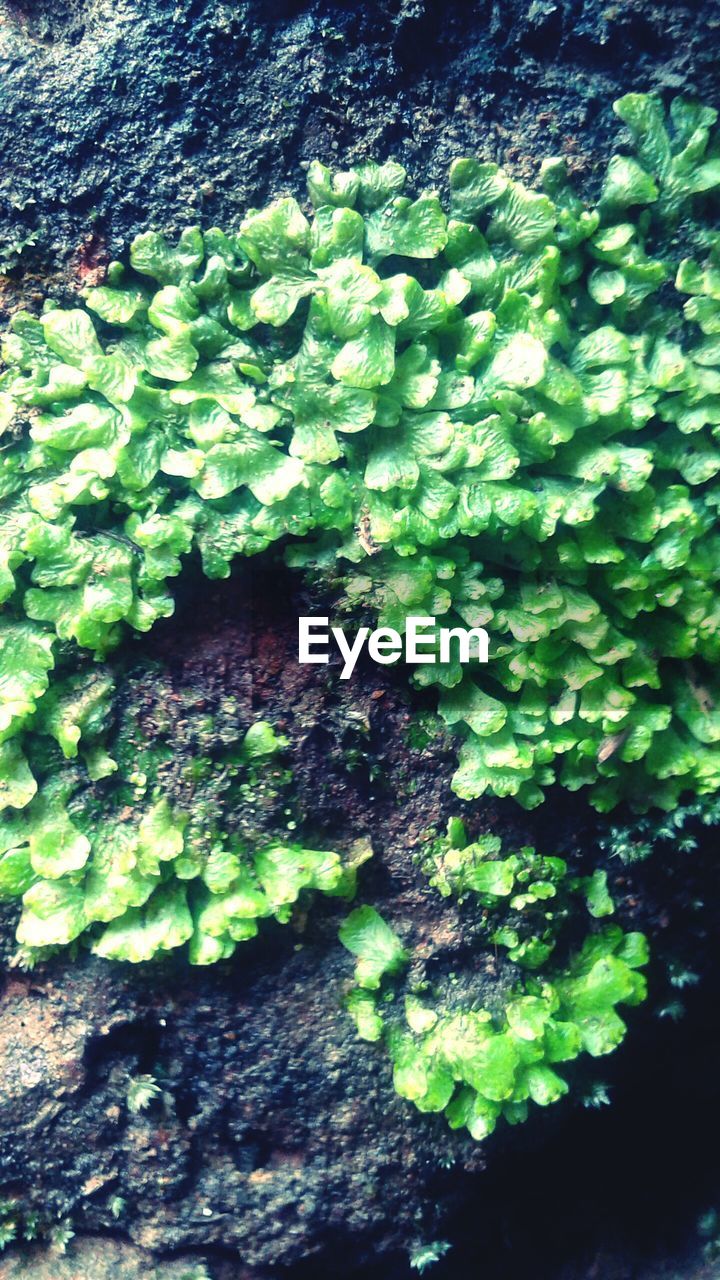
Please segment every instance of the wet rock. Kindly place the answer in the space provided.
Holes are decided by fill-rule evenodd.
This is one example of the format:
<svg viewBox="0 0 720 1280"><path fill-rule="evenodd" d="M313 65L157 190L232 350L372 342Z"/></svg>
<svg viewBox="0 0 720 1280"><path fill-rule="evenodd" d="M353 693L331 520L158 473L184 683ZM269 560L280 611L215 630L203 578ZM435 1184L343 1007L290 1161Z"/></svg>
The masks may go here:
<svg viewBox="0 0 720 1280"><path fill-rule="evenodd" d="M146 1252L122 1242L100 1237L87 1237L73 1242L64 1256L46 1245L29 1247L11 1257L0 1260L0 1280L205 1280L206 1276L196 1258L189 1256L163 1262L156 1261Z"/></svg>
<svg viewBox="0 0 720 1280"><path fill-rule="evenodd" d="M395 154L418 182L442 183L451 158L468 150L507 163L524 177L548 151L562 151L591 169L604 158L616 129L609 103L626 90L680 87L714 102L718 96L714 49L719 16L713 3L668 5L639 0L609 6L601 0L508 0L500 6L487 0L390 0L354 6L321 0L288 0L269 6L260 0L229 4L216 0L32 0L0 0L0 146L4 159L0 188L0 232L5 268L38 260L46 270L63 265L91 235L103 239L113 255L122 251L129 236L152 225L176 230L191 221L233 226L247 207L287 191L302 192L305 165L316 156L330 164L344 164L364 156Z"/></svg>

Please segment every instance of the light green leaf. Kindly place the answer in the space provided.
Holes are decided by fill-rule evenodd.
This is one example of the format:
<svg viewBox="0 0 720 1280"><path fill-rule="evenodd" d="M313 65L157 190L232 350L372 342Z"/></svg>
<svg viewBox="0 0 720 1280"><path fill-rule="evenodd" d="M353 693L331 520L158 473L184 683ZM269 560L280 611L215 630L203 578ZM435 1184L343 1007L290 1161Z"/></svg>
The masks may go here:
<svg viewBox="0 0 720 1280"><path fill-rule="evenodd" d="M477 893L500 897L508 896L512 891L515 880L516 863L511 859L504 860L475 863L467 873L466 878L467 885ZM469 846L465 852L472 850L473 846Z"/></svg>
<svg viewBox="0 0 720 1280"><path fill-rule="evenodd" d="M310 279L278 275L271 278L253 292L251 300L252 311L259 321L278 327L283 326L295 312L300 301L311 293L315 287L315 283Z"/></svg>
<svg viewBox="0 0 720 1280"><path fill-rule="evenodd" d="M355 1023L358 1034L362 1039L371 1042L376 1042L381 1039L383 1031L383 1019L377 1009L375 996L370 992L355 987L349 994L346 1000L346 1009ZM0 876L2 871L2 864L0 860Z"/></svg>
<svg viewBox="0 0 720 1280"><path fill-rule="evenodd" d="M157 952L171 950L183 945L193 935L193 921L187 904L185 887L179 883L171 883L156 889L145 908L130 908L121 916L111 922L93 945L92 951L107 959L129 961L137 964L151 959Z"/></svg>
<svg viewBox="0 0 720 1280"><path fill-rule="evenodd" d="M382 164L370 161L354 167L359 181L359 199L364 209L370 211L384 205L402 190L405 184L406 172L400 164L393 160L388 160Z"/></svg>
<svg viewBox="0 0 720 1280"><path fill-rule="evenodd" d="M538 339L529 334L515 334L493 358L485 375L490 386L497 385L519 390L524 390L534 386L541 381L545 373L548 357L546 349Z"/></svg>
<svg viewBox="0 0 720 1280"><path fill-rule="evenodd" d="M347 339L352 338L368 325L371 316L378 308L372 306L382 293L382 281L372 269L352 259L341 259L319 274L327 292L327 314L333 332L338 338Z"/></svg>
<svg viewBox="0 0 720 1280"><path fill-rule="evenodd" d="M146 368L153 376L175 382L182 382L190 378L198 363L199 353L185 333L181 333L175 336L155 339L148 342L144 354Z"/></svg>
<svg viewBox="0 0 720 1280"><path fill-rule="evenodd" d="M0 900L11 900L21 897L36 879L30 860L30 854L28 846L8 849L0 857Z"/></svg>
<svg viewBox="0 0 720 1280"><path fill-rule="evenodd" d="M310 226L295 199L286 197L274 201L263 211L251 211L243 220L240 227L240 244L250 259L261 272L270 275L285 275L304 270L310 247Z"/></svg>
<svg viewBox="0 0 720 1280"><path fill-rule="evenodd" d="M130 246L130 261L134 270L141 274L151 276L161 284L177 284L191 277L204 259L204 248L203 237L198 227L184 229L176 247L172 248L161 233L149 231L136 236Z"/></svg>
<svg viewBox="0 0 720 1280"><path fill-rule="evenodd" d="M79 936L86 927L83 889L66 881L47 881L41 880L29 888L23 898L23 910L17 931L17 939L23 945L35 948L67 944Z"/></svg>
<svg viewBox="0 0 720 1280"><path fill-rule="evenodd" d="M381 259L392 254L414 258L433 258L443 249L447 241L446 218L436 194L426 193L413 202L406 197L397 197L384 207L370 214L366 221L366 234L368 251L373 259Z"/></svg>
<svg viewBox="0 0 720 1280"><path fill-rule="evenodd" d="M510 1002L505 1008L505 1012L510 1028L521 1039L527 1041L533 1041L541 1039L544 1035L551 1012L548 1002L540 997L530 996L524 996Z"/></svg>
<svg viewBox="0 0 720 1280"><path fill-rule="evenodd" d="M66 310L56 308L42 315L40 322L42 326L47 344L61 359L71 365L81 365L86 358L103 355L90 315L78 309Z"/></svg>
<svg viewBox="0 0 720 1280"><path fill-rule="evenodd" d="M357 197L360 184L359 176L354 171L334 173L319 161L314 159L309 166L307 178L308 194L316 210L325 205L353 206Z"/></svg>
<svg viewBox="0 0 720 1280"><path fill-rule="evenodd" d="M466 679L453 688L444 690L440 698L439 709L447 724L454 725L463 720L481 737L493 733L502 728L507 719L507 708L498 700L486 694L472 680Z"/></svg>
<svg viewBox="0 0 720 1280"><path fill-rule="evenodd" d="M608 209L623 210L635 204L650 204L658 198L658 187L653 178L631 157L616 155L611 158L601 192L600 204Z"/></svg>
<svg viewBox="0 0 720 1280"><path fill-rule="evenodd" d="M261 436L246 429L232 444L214 446L206 453L204 467L193 486L203 499L219 499L246 485L259 501L270 504L284 499L303 479L303 465L298 459L289 457L271 445Z"/></svg>
<svg viewBox="0 0 720 1280"><path fill-rule="evenodd" d="M162 798L143 816L138 829L138 858L143 870L154 872L156 862L171 861L181 854L184 847L183 828L185 824L174 817L167 799Z"/></svg>
<svg viewBox="0 0 720 1280"><path fill-rule="evenodd" d="M352 954L358 957L355 974L358 985L363 989L374 990L379 988L383 977L394 974L404 966L408 958L400 940L375 909L370 906L361 906L352 911L340 927L339 936L342 943Z"/></svg>
<svg viewBox="0 0 720 1280"><path fill-rule="evenodd" d="M30 856L32 867L37 875L49 880L56 880L67 874L80 870L85 866L91 851L90 841L72 823L67 815L61 810L44 812L30 834Z"/></svg>
<svg viewBox="0 0 720 1280"><path fill-rule="evenodd" d="M524 1080L532 1100L543 1107L558 1101L568 1092L568 1085L549 1067L540 1063L527 1067L524 1073Z"/></svg>
<svg viewBox="0 0 720 1280"><path fill-rule="evenodd" d="M357 337L346 342L335 357L332 366L332 373L334 377L352 387L373 388L390 382L395 369L395 331L379 316L373 316L364 331Z"/></svg>
<svg viewBox="0 0 720 1280"><path fill-rule="evenodd" d="M28 804L37 791L37 783L31 772L26 759L17 741L13 740L0 743L0 812L8 807L21 808Z"/></svg>
<svg viewBox="0 0 720 1280"><path fill-rule="evenodd" d="M286 845L274 844L253 854L253 863L260 883L274 911L279 912L280 919L288 919L288 913L285 909L294 904L303 888L313 888L342 896L346 888L346 881L339 856L333 852L307 849L298 845Z"/></svg>
<svg viewBox="0 0 720 1280"><path fill-rule="evenodd" d="M266 721L258 721L251 725L244 737L242 745L243 754L250 760L264 759L275 754L288 744L288 740L285 736L276 734L272 725Z"/></svg>
<svg viewBox="0 0 720 1280"><path fill-rule="evenodd" d="M495 203L506 193L510 181L505 173L494 163L482 163L472 159L459 159L452 162L449 177L451 196L451 208L453 216L466 221L475 221L484 210Z"/></svg>
<svg viewBox="0 0 720 1280"><path fill-rule="evenodd" d="M607 882L607 872L597 869L586 882L586 899L589 912L594 918L601 918L614 913L614 904L609 892Z"/></svg>
<svg viewBox="0 0 720 1280"><path fill-rule="evenodd" d="M88 289L85 297L87 306L108 324L127 325L148 306L147 300L141 290L136 288L117 288L102 286Z"/></svg>

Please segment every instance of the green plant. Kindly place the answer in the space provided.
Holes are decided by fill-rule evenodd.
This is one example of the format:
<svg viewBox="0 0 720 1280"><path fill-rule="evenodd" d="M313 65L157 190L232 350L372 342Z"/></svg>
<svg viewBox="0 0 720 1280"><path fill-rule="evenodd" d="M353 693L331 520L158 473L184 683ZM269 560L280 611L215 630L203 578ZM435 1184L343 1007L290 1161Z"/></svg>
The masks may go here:
<svg viewBox="0 0 720 1280"><path fill-rule="evenodd" d="M0 1251L2 1251L16 1238L18 1229L18 1213L19 1207L16 1201L3 1198L0 1202Z"/></svg>
<svg viewBox="0 0 720 1280"><path fill-rule="evenodd" d="M42 1210L32 1208L32 1198L26 1199L0 1199L0 1252L4 1250L8 1245L21 1239L28 1242L44 1238L55 1252L64 1254L70 1241L74 1236L71 1219L53 1214L45 1202Z"/></svg>
<svg viewBox="0 0 720 1280"><path fill-rule="evenodd" d="M63 1218L48 1230L48 1236L52 1249L57 1253L61 1255L65 1254L67 1250L67 1246L74 1237L75 1233L68 1218Z"/></svg>
<svg viewBox="0 0 720 1280"><path fill-rule="evenodd" d="M286 795L291 777L281 760L287 740L262 720L243 731L232 700L211 717L195 711L193 691L181 698L158 670L118 672L116 696L108 672L97 666L93 674L55 683L38 710L28 753L40 790L19 814L0 814L0 889L5 896L24 895L17 936L30 960L36 950L85 938L99 956L137 962L188 943L191 962L205 964L230 956L238 942L254 937L263 917L287 922L300 893L310 889L351 896L355 871L334 852L311 850L288 838ZM81 733L84 746L63 765L62 744L74 745ZM180 708L174 720L166 709L177 704Z"/></svg>
<svg viewBox="0 0 720 1280"><path fill-rule="evenodd" d="M88 883L103 843L97 830L82 833L63 806L70 782L87 787L112 768L97 728L102 685L95 659L110 657L129 631L145 631L174 609L169 584L196 551L209 578L227 576L233 559L284 542L288 562L334 582L340 609L367 610L401 630L409 612L489 629L494 643L488 667L434 663L415 677L438 684L440 713L462 741L454 788L467 799L491 792L534 806L556 776L569 789L588 786L594 803L607 810L625 795L637 806L673 806L684 791L711 792L720 781L718 689L708 667L718 657L717 530L720 406L720 247L707 219L720 176L714 111L677 98L667 119L656 100L631 93L615 106L632 131L637 156L613 156L597 207L586 207L572 191L561 161L544 163L541 192L530 191L492 164L460 159L451 167L449 218L435 193L406 197L401 165L368 163L335 176L317 162L309 170L312 222L291 197L249 213L236 233L188 228L174 247L155 231L135 238L128 270L115 262L104 286L87 290L84 307L15 315L2 348L6 369L0 377L0 600L0 808L8 812L0 874L4 896L25 898L21 935L30 947L71 941L86 930ZM180 874L152 863L156 893L125 905L131 929L111 919L103 954L141 958L184 941L197 926ZM252 931L256 901L233 862L238 886L196 940L194 959L217 960ZM328 887L324 866L289 845L278 877ZM179 846L178 819L161 808L142 819L161 826L163 851Z"/></svg>
<svg viewBox="0 0 720 1280"><path fill-rule="evenodd" d="M411 1268L415 1269L421 1275L445 1256L452 1247L450 1242L442 1240L415 1245L410 1252L409 1261Z"/></svg>
<svg viewBox="0 0 720 1280"><path fill-rule="evenodd" d="M703 1257L708 1262L712 1262L720 1257L720 1215L716 1209L710 1209L701 1215L697 1224L697 1232L703 1243Z"/></svg>
<svg viewBox="0 0 720 1280"><path fill-rule="evenodd" d="M3 249L0 255L0 274L7 274L17 267L25 251L37 245L37 232L25 232L18 230L15 235L15 239L10 241Z"/></svg>
<svg viewBox="0 0 720 1280"><path fill-rule="evenodd" d="M610 924L591 934L565 964L548 964L574 894L583 897L590 917L605 917L614 910L604 873L572 878L563 859L539 857L531 848L503 857L498 839L486 836L468 845L461 822L452 818L446 839L431 842L424 866L441 892L474 898L481 909L486 941L508 948L508 958L518 965L518 978L501 1005L488 1010L477 998L454 994L451 982L406 987L402 1004L378 995L384 980L398 975L411 959L400 940L372 907L355 908L340 931L341 942L358 957L354 986L345 1003L362 1039L384 1042L392 1060L395 1090L425 1112L443 1112L452 1128L466 1127L477 1140L492 1132L501 1115L514 1125L527 1117L529 1100L544 1106L561 1099L569 1086L555 1068L585 1052L595 1058L614 1051L627 1030L617 1011L617 1004L635 1005L645 998L646 984L637 971L648 962L646 938ZM603 1086L598 1084L585 1103L596 1107L609 1100Z"/></svg>
<svg viewBox="0 0 720 1280"><path fill-rule="evenodd" d="M581 1100L583 1106L587 1109L598 1110L611 1104L610 1094L607 1086L602 1081L597 1081L592 1083L589 1089L583 1096Z"/></svg>
<svg viewBox="0 0 720 1280"><path fill-rule="evenodd" d="M108 1206L113 1219L118 1220L123 1216L126 1208L126 1201L120 1194L115 1194L110 1198Z"/></svg>
<svg viewBox="0 0 720 1280"><path fill-rule="evenodd" d="M600 836L600 847L626 864L642 861L658 849L686 854L694 852L698 844L698 834L703 827L720 825L720 798L716 795L707 797L679 806L667 814L652 814L644 816L622 826L612 826L607 835Z"/></svg>
<svg viewBox="0 0 720 1280"><path fill-rule="evenodd" d="M555 947L559 930L574 910L576 898L581 897L591 917L600 918L613 914L614 906L608 890L607 873L599 868L589 876L570 876L566 860L555 856L545 856L526 846L507 856L503 855L500 838L484 834L469 844L462 820L455 817L449 820L446 836L429 841L422 855L421 864L431 884L443 897L454 896L462 902L472 897L482 908L491 943L507 948L509 959L526 969L538 969L549 959Z"/></svg>
<svg viewBox="0 0 720 1280"><path fill-rule="evenodd" d="M138 1114L144 1111L158 1098L162 1095L162 1090L153 1076L148 1074L141 1074L130 1079L128 1084L127 1097L128 1110L133 1114Z"/></svg>

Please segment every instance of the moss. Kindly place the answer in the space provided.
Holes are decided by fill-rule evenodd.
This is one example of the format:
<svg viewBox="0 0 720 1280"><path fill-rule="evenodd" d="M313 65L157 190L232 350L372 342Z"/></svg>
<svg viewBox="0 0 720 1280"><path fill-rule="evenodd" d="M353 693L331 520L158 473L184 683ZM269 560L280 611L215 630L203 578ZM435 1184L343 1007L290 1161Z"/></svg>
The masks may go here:
<svg viewBox="0 0 720 1280"><path fill-rule="evenodd" d="M399 938L371 906L355 909L339 931L342 943L358 957L354 985L345 1003L362 1039L383 1043L392 1060L395 1089L424 1112L443 1112L453 1129L466 1127L478 1141L490 1135L501 1116L514 1125L527 1118L529 1100L543 1107L560 1100L568 1091L568 1082L555 1068L585 1053L597 1058L615 1050L627 1030L615 1007L619 1004L638 1005L646 995L646 981L636 972L649 961L645 936L610 924L587 934L579 949L571 949L561 961L556 947L578 897L582 899L592 920L614 914L605 872L597 871L590 877L571 877L564 859L538 856L530 847L504 856L498 839L489 835L469 844L461 821L450 820L447 837L431 840L425 850L425 871L440 894L473 900L472 909L480 918L480 943L485 947L485 964L494 967L491 948L505 947L511 964L504 983L496 987L491 1004L485 1004L482 986L469 972L460 980L454 973L418 980L410 967L403 990L398 978L412 959Z"/></svg>

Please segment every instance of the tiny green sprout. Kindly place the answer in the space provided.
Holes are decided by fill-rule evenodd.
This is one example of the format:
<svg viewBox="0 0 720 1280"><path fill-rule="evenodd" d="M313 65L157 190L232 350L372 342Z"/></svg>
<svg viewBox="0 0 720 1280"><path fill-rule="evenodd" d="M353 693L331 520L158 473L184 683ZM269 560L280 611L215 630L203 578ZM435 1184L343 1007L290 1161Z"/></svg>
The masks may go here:
<svg viewBox="0 0 720 1280"><path fill-rule="evenodd" d="M703 1256L706 1261L713 1262L720 1257L720 1216L716 1209L710 1209L701 1215L697 1224L697 1232L703 1242Z"/></svg>
<svg viewBox="0 0 720 1280"><path fill-rule="evenodd" d="M711 1239L720 1233L720 1216L716 1209L709 1209L699 1217L697 1225L698 1234L704 1239Z"/></svg>
<svg viewBox="0 0 720 1280"><path fill-rule="evenodd" d="M0 257L0 273L6 274L17 267L26 249L34 247L38 243L36 231L23 234L18 234L17 238L9 243L7 247Z"/></svg>
<svg viewBox="0 0 720 1280"><path fill-rule="evenodd" d="M42 953L39 948L20 946L14 952L10 962L10 967L18 969L23 972L32 972L39 960Z"/></svg>
<svg viewBox="0 0 720 1280"><path fill-rule="evenodd" d="M420 1275L436 1264L448 1253L452 1246L448 1241L441 1240L415 1245L409 1252L409 1263L412 1269L417 1270Z"/></svg>
<svg viewBox="0 0 720 1280"><path fill-rule="evenodd" d="M600 838L600 846L612 857L617 857L627 865L645 860L657 849L663 849L669 853L691 854L698 848L698 830L703 826L711 826L720 824L720 805L715 797L702 797L678 806L670 812L659 816L655 813L640 817L623 827L613 826L607 835Z"/></svg>
<svg viewBox="0 0 720 1280"><path fill-rule="evenodd" d="M40 1230L40 1214L34 1210L30 1210L25 1213L23 1223L23 1238L27 1241L32 1241L37 1238Z"/></svg>
<svg viewBox="0 0 720 1280"><path fill-rule="evenodd" d="M668 1019L674 1023L678 1023L685 1017L686 1009L682 1001L678 999L670 1001L656 1009L656 1016L661 1019Z"/></svg>
<svg viewBox="0 0 720 1280"><path fill-rule="evenodd" d="M111 1197L108 1207L113 1218L117 1220L121 1218L126 1208L126 1201L121 1195L117 1194Z"/></svg>
<svg viewBox="0 0 720 1280"><path fill-rule="evenodd" d="M0 1218L0 1250L4 1250L15 1238L17 1233L17 1223L11 1218Z"/></svg>
<svg viewBox="0 0 720 1280"><path fill-rule="evenodd" d="M671 963L669 967L669 979L672 986L679 990L699 984L700 978L697 973L683 965L678 963Z"/></svg>
<svg viewBox="0 0 720 1280"><path fill-rule="evenodd" d="M650 841L633 839L620 829L614 828L605 844L613 858L617 858L626 865L641 862L650 856L653 851L653 845Z"/></svg>
<svg viewBox="0 0 720 1280"><path fill-rule="evenodd" d="M587 1092L582 1096L581 1101L584 1108L597 1110L602 1109L603 1107L611 1105L610 1091L607 1085L599 1081L592 1084Z"/></svg>
<svg viewBox="0 0 720 1280"><path fill-rule="evenodd" d="M71 1225L70 1219L64 1218L52 1226L48 1234L50 1245L54 1252L61 1255L65 1254L68 1245L75 1235Z"/></svg>
<svg viewBox="0 0 720 1280"><path fill-rule="evenodd" d="M153 1076L149 1074L143 1074L131 1078L128 1084L127 1097L128 1110L133 1114L138 1114L147 1109L157 1098L161 1096L162 1090Z"/></svg>

